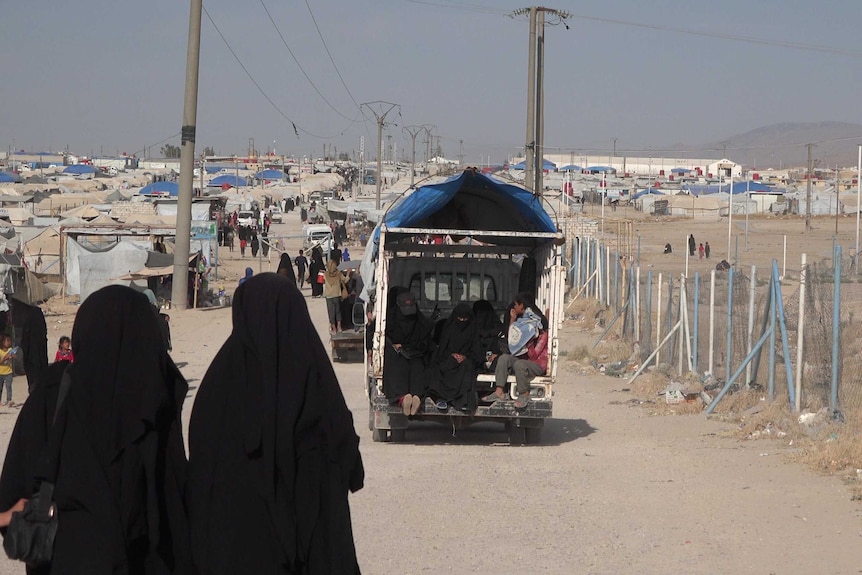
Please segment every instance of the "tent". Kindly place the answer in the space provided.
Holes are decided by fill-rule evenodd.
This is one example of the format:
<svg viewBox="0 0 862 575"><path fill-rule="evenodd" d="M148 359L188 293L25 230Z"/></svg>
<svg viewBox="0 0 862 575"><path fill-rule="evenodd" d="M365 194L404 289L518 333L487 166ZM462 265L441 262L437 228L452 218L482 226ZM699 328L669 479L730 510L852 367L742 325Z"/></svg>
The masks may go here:
<svg viewBox="0 0 862 575"><path fill-rule="evenodd" d="M595 174L596 173L616 173L616 169L612 167L608 166L591 166L586 169L587 172Z"/></svg>
<svg viewBox="0 0 862 575"><path fill-rule="evenodd" d="M650 189L645 189L635 193L632 197L632 199L638 199L645 195L666 195L657 189L653 188L648 188Z"/></svg>
<svg viewBox="0 0 862 575"><path fill-rule="evenodd" d="M142 188L139 193L141 195L160 195L179 196L179 185L177 182L163 181L159 181L150 184Z"/></svg>
<svg viewBox="0 0 862 575"><path fill-rule="evenodd" d="M95 218L99 216L101 212L90 204L86 204L79 206L63 212L60 215L61 218L66 218L75 217L85 219Z"/></svg>
<svg viewBox="0 0 862 575"><path fill-rule="evenodd" d="M775 189L761 183L754 181L743 182L734 182L732 192L734 195L749 192L767 192L778 193ZM722 192L722 193L728 193L729 185L688 185L683 188L684 192L697 196Z"/></svg>
<svg viewBox="0 0 862 575"><path fill-rule="evenodd" d="M248 186L247 178L234 175L224 174L216 177L211 180L208 185L210 187L222 187L224 184L235 188Z"/></svg>
<svg viewBox="0 0 862 575"><path fill-rule="evenodd" d="M570 164L560 168L560 171L565 171L563 172L569 171L580 172L583 170L580 166L572 164Z"/></svg>
<svg viewBox="0 0 862 575"><path fill-rule="evenodd" d="M556 164L546 159L543 159L543 170L556 170L557 167ZM525 170L526 166L526 163L522 161L523 162L510 166L510 169L515 170Z"/></svg>
<svg viewBox="0 0 862 575"><path fill-rule="evenodd" d="M679 168L674 168L669 171L673 174L686 174L692 172L692 170L691 169L678 167Z"/></svg>
<svg viewBox="0 0 862 575"><path fill-rule="evenodd" d="M280 170L270 169L266 169L268 170L263 170L257 173L255 177L258 180L278 180L286 178L286 174Z"/></svg>
<svg viewBox="0 0 862 575"><path fill-rule="evenodd" d="M3 171L5 172L0 172L0 183L16 183L21 182L21 177L14 173Z"/></svg>
<svg viewBox="0 0 862 575"><path fill-rule="evenodd" d="M97 169L93 166L85 164L75 164L66 167L63 171L62 174L78 175L82 175L95 174Z"/></svg>

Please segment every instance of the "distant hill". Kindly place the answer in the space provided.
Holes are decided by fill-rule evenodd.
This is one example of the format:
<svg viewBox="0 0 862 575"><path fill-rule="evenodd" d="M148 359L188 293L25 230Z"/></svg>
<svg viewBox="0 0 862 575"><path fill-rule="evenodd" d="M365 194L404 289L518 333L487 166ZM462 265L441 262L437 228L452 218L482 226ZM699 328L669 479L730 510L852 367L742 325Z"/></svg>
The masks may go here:
<svg viewBox="0 0 862 575"><path fill-rule="evenodd" d="M742 134L731 136L721 141L705 144L701 149L705 151L712 150L707 157L719 155L726 148L728 158L749 168L759 168L804 167L807 163L807 142L816 144L812 151L815 167L833 167L837 164L843 167L855 167L857 163L858 144L862 144L862 125L853 123L833 122L819 122L815 123L780 123L759 128Z"/></svg>

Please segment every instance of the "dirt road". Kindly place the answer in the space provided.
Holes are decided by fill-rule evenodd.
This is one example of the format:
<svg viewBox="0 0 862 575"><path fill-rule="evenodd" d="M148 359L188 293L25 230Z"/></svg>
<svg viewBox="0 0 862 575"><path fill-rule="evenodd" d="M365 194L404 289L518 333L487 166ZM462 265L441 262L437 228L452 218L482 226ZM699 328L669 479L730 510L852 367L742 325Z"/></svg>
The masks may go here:
<svg viewBox="0 0 862 575"><path fill-rule="evenodd" d="M729 436L727 425L700 416L652 416L649 409L633 405L624 379L563 372L555 396L554 418L547 422L542 446L509 447L501 426L485 424L453 434L451 428L426 423L408 430L406 444L373 444L368 428L362 364L338 364L334 365L355 420L366 469L365 489L350 497L355 536L362 572L373 575L427 573L664 574L668 573L847 574L862 572L862 510L839 481L818 475L784 460L790 446L772 441L740 441ZM173 312L174 356L192 387L183 416L187 424L195 393L206 368L230 330L230 310ZM306 299L321 338L328 344L324 301ZM0 409L0 449L4 452L17 410ZM235 254L224 256L222 271L234 276L224 282L231 287L246 263ZM71 328L70 318L48 317L50 339ZM564 323L564 348L591 341ZM0 558L0 574L24 573L23 566ZM296 211L288 217L284 230L299 230ZM25 384L16 377L16 397ZM297 246L288 242L290 253L295 256Z"/></svg>

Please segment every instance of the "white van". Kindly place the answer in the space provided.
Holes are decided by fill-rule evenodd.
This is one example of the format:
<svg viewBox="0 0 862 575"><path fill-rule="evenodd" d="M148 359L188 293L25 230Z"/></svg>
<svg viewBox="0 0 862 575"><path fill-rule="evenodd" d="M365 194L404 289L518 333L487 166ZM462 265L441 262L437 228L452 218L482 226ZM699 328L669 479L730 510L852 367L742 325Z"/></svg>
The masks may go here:
<svg viewBox="0 0 862 575"><path fill-rule="evenodd" d="M309 251L314 247L319 245L323 251L324 255L328 255L334 244L331 228L326 224L308 224L303 227L303 249Z"/></svg>

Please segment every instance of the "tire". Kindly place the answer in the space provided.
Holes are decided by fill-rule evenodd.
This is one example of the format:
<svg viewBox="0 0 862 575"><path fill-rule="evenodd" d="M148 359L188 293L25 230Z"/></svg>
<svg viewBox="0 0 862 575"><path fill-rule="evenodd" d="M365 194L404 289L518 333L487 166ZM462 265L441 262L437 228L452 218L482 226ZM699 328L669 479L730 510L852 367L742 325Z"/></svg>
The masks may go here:
<svg viewBox="0 0 862 575"><path fill-rule="evenodd" d="M542 433L542 427L529 427L525 429L525 438L526 444L536 445L541 443Z"/></svg>
<svg viewBox="0 0 862 575"><path fill-rule="evenodd" d="M376 428L372 430L372 439L374 443L383 442L389 442L388 430Z"/></svg>
<svg viewBox="0 0 862 575"><path fill-rule="evenodd" d="M510 424L509 423L508 429L509 437L509 441L510 445L523 445L526 441L526 428L520 427Z"/></svg>
<svg viewBox="0 0 862 575"><path fill-rule="evenodd" d="M406 429L391 429L390 432L390 441L397 443L403 443L406 438Z"/></svg>

